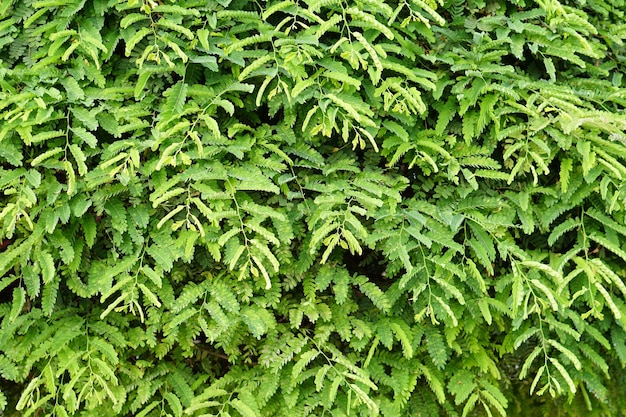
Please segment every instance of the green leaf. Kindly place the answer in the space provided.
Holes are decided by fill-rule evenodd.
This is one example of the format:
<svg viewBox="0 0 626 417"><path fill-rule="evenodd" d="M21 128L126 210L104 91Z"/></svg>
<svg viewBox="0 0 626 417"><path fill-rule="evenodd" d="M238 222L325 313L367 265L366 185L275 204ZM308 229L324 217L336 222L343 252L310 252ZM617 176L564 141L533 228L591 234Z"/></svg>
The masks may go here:
<svg viewBox="0 0 626 417"><path fill-rule="evenodd" d="M307 365L317 357L321 352L312 349L307 351L300 355L300 359L295 363L292 369L291 374L292 379L296 379L302 372Z"/></svg>
<svg viewBox="0 0 626 417"><path fill-rule="evenodd" d="M557 226L552 229L552 231L548 237L548 245L553 246L559 238L569 231L573 229L581 226L580 220L573 218L569 218Z"/></svg>
<svg viewBox="0 0 626 417"><path fill-rule="evenodd" d="M432 361L438 369L443 369L448 360L448 350L446 349L442 335L435 329L429 329L426 333L426 343L429 355Z"/></svg>
<svg viewBox="0 0 626 417"><path fill-rule="evenodd" d="M183 414L183 408L181 402L178 398L177 396L170 392L168 392L164 394L163 395L170 407L170 408L174 414L175 417L181 417Z"/></svg>
<svg viewBox="0 0 626 417"><path fill-rule="evenodd" d="M148 35L152 33L152 30L146 27L141 27L138 31L134 33L132 37L125 42L125 55L130 56L132 52L136 45L140 42Z"/></svg>
<svg viewBox="0 0 626 417"><path fill-rule="evenodd" d="M345 10L349 14L355 19L363 21L365 27L372 28L376 29L389 39L393 41L394 36L387 26L377 20L374 16L355 7L351 7Z"/></svg>
<svg viewBox="0 0 626 417"><path fill-rule="evenodd" d="M42 276L44 284L48 284L52 282L55 277L55 273L56 271L53 258L51 254L44 251L40 251L37 256L38 263L42 272Z"/></svg>
<svg viewBox="0 0 626 417"><path fill-rule="evenodd" d="M159 288L161 288L162 284L162 276L158 273L152 268L146 265L142 265L140 269L141 272L153 283Z"/></svg>
<svg viewBox="0 0 626 417"><path fill-rule="evenodd" d="M17 287L13 289L12 297L11 310L9 316L9 322L14 322L21 313L26 301L26 291L21 287Z"/></svg>
<svg viewBox="0 0 626 417"><path fill-rule="evenodd" d="M439 377L435 371L425 365L418 365L418 367L421 372L425 377L428 383L431 390L435 395L439 403L444 403L446 400L444 389Z"/></svg>
<svg viewBox="0 0 626 417"><path fill-rule="evenodd" d="M85 94L83 90L75 79L71 77L66 77L60 81L63 86L66 90L67 94L67 97L70 102L81 100L85 98Z"/></svg>
<svg viewBox="0 0 626 417"><path fill-rule="evenodd" d="M56 147L54 148L49 150L39 155L31 161L31 166L36 166L40 164L50 158L63 152L63 149L60 147Z"/></svg>
<svg viewBox="0 0 626 417"><path fill-rule="evenodd" d="M41 303L43 312L47 316L51 316L54 310L56 304L60 280L57 276L55 280L54 278L49 284L44 285L44 288L42 292L42 299Z"/></svg>
<svg viewBox="0 0 626 417"><path fill-rule="evenodd" d="M580 370L582 366L581 362L579 360L573 352L554 339L547 339L546 342L555 348L560 352L568 359L572 362L577 370Z"/></svg>
<svg viewBox="0 0 626 417"><path fill-rule="evenodd" d="M127 229L127 223L126 210L122 202L118 200L109 200L104 206L106 211L109 215L111 222L112 227L121 233L125 232Z"/></svg>
<svg viewBox="0 0 626 417"><path fill-rule="evenodd" d="M92 215L84 215L82 218L82 225L84 232L85 237L85 241L90 248L94 246L97 235L97 227L95 219Z"/></svg>
<svg viewBox="0 0 626 417"><path fill-rule="evenodd" d="M181 15L184 16L192 16L199 17L200 13L197 9L190 7L183 7L176 5L168 5L158 4L152 8L152 11L157 13Z"/></svg>
<svg viewBox="0 0 626 417"><path fill-rule="evenodd" d="M456 102L452 96L450 96L445 103L437 109L439 113L435 129L435 133L438 135L442 135L450 122L454 117L457 111L457 106Z"/></svg>
<svg viewBox="0 0 626 417"><path fill-rule="evenodd" d="M191 388L185 379L181 374L180 371L175 370L167 375L167 381L172 387L178 398L182 404L186 407L190 405L194 397L194 394Z"/></svg>
<svg viewBox="0 0 626 417"><path fill-rule="evenodd" d="M71 107L71 111L75 118L79 120L86 128L92 131L98 128L99 123L96 118L96 114L101 110L97 108L90 111L89 109L81 107L75 106ZM74 126L70 129L90 146L95 147L97 143L95 136L91 135L87 140L83 138L83 134L87 131L85 129L79 126ZM91 139L93 136L93 142Z"/></svg>
<svg viewBox="0 0 626 417"><path fill-rule="evenodd" d="M455 395L455 404L459 405L467 400L472 393L476 387L476 383L474 381L474 375L470 372L466 370L461 370L452 377L448 383L448 391Z"/></svg>
<svg viewBox="0 0 626 417"><path fill-rule="evenodd" d="M404 328L398 323L392 322L390 326L397 339L400 340L404 357L408 359L412 358L414 353L411 340L409 336L405 330L409 330Z"/></svg>
<svg viewBox="0 0 626 417"><path fill-rule="evenodd" d="M571 393L576 393L576 388L575 384L573 380L569 374L566 369L557 359L553 358L549 358L549 359L552 364L558 371L566 382L568 386Z"/></svg>
<svg viewBox="0 0 626 417"><path fill-rule="evenodd" d="M164 112L170 115L174 115L182 113L187 98L188 84L182 81L180 81L173 86L164 93L166 100L163 107Z"/></svg>
<svg viewBox="0 0 626 417"><path fill-rule="evenodd" d="M587 237L591 240L603 246L607 249L612 252L626 262L626 252L603 236L601 236L595 233L592 233Z"/></svg>
<svg viewBox="0 0 626 417"><path fill-rule="evenodd" d="M476 239L472 238L467 241L467 242L477 258L478 262L491 274L495 273L494 272L489 253L488 253L486 248Z"/></svg>
<svg viewBox="0 0 626 417"><path fill-rule="evenodd" d="M242 308L241 312L241 316L243 320L254 337L259 338L268 331L268 326L266 322L268 313L266 311L253 308Z"/></svg>
<svg viewBox="0 0 626 417"><path fill-rule="evenodd" d="M113 346L109 343L103 339L97 337L93 338L90 338L89 344L94 347L107 359L110 364L115 365L119 363L118 355Z"/></svg>
<svg viewBox="0 0 626 417"><path fill-rule="evenodd" d="M231 400L230 403L236 410L240 412L243 417L257 417L257 415L251 407L236 397L235 399Z"/></svg>
<svg viewBox="0 0 626 417"><path fill-rule="evenodd" d="M68 147L74 158L77 165L79 174L82 176L87 175L88 169L85 163L87 159L81 149L77 145L73 144Z"/></svg>
<svg viewBox="0 0 626 417"><path fill-rule="evenodd" d="M137 414L137 417L144 417L148 416L150 412L158 406L162 405L162 401L153 401L150 403L141 410L142 411Z"/></svg>
<svg viewBox="0 0 626 417"><path fill-rule="evenodd" d="M24 281L26 288L27 294L31 299L35 299L40 294L41 286L41 279L38 273L37 274L32 266L24 266L22 269L22 277Z"/></svg>

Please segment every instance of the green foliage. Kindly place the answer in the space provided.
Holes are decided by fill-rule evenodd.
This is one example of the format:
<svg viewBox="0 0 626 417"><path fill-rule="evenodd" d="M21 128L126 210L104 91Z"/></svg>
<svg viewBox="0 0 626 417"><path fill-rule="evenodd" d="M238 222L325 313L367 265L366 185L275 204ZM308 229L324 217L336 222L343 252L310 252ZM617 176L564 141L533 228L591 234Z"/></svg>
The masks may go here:
<svg viewBox="0 0 626 417"><path fill-rule="evenodd" d="M244 0L0 0L0 414L28 416L486 416L625 416L626 316L626 47L624 0L559 1L305 0L252 1Z"/></svg>

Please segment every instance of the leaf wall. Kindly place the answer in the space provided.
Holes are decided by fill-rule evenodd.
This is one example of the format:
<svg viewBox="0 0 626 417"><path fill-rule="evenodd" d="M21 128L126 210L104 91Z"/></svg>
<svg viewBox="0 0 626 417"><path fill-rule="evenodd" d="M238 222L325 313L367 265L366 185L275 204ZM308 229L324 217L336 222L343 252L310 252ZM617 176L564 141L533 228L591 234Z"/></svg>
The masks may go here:
<svg viewBox="0 0 626 417"><path fill-rule="evenodd" d="M314 1L180 0L0 0L0 408L6 415L61 416L303 416L308 415L457 416L502 415L616 416L624 414L623 369L626 364L626 182L625 1L329 0Z"/></svg>

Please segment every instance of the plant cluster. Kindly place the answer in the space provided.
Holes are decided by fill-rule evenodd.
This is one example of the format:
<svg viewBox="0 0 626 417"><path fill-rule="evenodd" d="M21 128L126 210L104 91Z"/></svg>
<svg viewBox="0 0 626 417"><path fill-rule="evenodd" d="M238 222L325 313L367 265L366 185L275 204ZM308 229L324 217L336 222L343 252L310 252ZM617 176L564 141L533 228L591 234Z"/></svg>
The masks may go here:
<svg viewBox="0 0 626 417"><path fill-rule="evenodd" d="M463 416L493 415L618 416L626 411L626 283L626 0L615 0L0 0L0 408L6 416Z"/></svg>

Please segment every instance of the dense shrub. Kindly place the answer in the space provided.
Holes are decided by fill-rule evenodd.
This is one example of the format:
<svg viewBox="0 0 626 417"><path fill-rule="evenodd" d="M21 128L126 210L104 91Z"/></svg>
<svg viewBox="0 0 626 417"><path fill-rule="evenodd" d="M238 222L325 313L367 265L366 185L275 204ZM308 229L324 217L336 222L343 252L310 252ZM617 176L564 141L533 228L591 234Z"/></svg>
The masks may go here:
<svg viewBox="0 0 626 417"><path fill-rule="evenodd" d="M626 347L626 85L625 0L442 0L285 0L0 0L0 407L8 416L323 416L626 415Z"/></svg>

